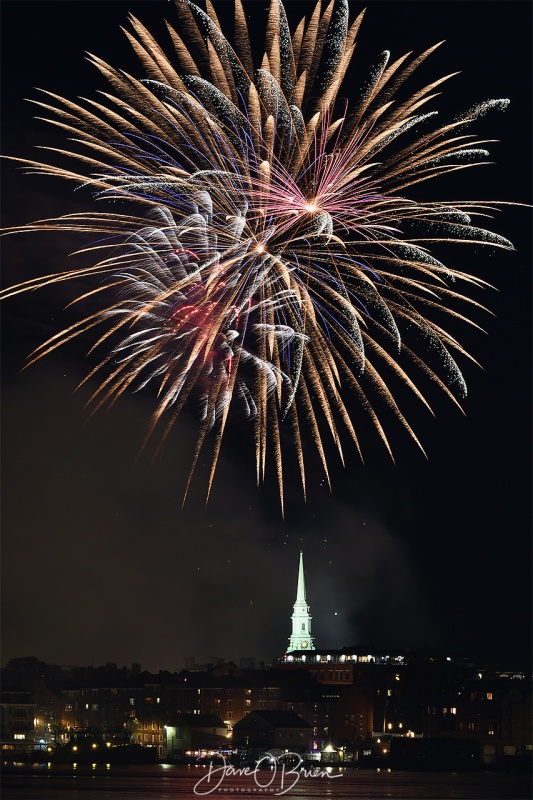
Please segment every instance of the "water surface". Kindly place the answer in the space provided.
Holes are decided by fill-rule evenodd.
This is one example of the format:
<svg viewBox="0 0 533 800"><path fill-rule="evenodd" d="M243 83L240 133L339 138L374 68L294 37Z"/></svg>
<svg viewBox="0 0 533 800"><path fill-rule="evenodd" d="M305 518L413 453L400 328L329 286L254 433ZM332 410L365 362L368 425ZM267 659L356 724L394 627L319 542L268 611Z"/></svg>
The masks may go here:
<svg viewBox="0 0 533 800"><path fill-rule="evenodd" d="M296 800L335 798L339 800L379 800L383 798L402 800L529 800L532 796L530 776L487 772L473 773L419 773L396 771L348 771L326 775L292 774L279 770L275 773L263 770L244 775L221 770L209 772L209 767L161 765L118 767L101 765L21 765L3 765L2 774L2 800L114 800L118 797L124 800L173 800L180 798L210 797L216 800L232 797L250 798L271 797L284 797Z"/></svg>

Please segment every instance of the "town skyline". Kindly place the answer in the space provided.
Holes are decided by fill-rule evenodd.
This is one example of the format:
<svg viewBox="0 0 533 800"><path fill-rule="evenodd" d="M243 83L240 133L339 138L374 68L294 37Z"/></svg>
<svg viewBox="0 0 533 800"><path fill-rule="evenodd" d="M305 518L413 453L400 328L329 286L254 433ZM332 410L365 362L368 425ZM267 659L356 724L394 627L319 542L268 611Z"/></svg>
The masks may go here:
<svg viewBox="0 0 533 800"><path fill-rule="evenodd" d="M305 763L327 762L363 769L385 768L458 770L499 769L526 772L531 761L531 675L492 670L433 651L381 652L346 648L341 651L292 651L267 668L223 663L171 672L142 670L140 664L119 668L113 663L88 668L47 665L34 658L13 659L2 671L2 751L18 760L35 759L37 750L55 763L91 762L204 764L222 756L234 764L253 764L263 757L276 758L282 751L298 754Z"/></svg>

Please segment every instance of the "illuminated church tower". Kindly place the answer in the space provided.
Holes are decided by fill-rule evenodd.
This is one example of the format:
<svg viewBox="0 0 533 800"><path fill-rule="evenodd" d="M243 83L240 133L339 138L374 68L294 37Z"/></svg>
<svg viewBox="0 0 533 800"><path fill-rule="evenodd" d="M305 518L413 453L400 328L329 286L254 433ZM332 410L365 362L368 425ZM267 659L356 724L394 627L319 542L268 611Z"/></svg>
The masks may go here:
<svg viewBox="0 0 533 800"><path fill-rule="evenodd" d="M312 650L316 649L311 634L311 618L306 600L305 591L305 583L303 561L303 553L300 549L299 571L298 576L297 594L292 617L292 634L290 638L287 653L292 651Z"/></svg>

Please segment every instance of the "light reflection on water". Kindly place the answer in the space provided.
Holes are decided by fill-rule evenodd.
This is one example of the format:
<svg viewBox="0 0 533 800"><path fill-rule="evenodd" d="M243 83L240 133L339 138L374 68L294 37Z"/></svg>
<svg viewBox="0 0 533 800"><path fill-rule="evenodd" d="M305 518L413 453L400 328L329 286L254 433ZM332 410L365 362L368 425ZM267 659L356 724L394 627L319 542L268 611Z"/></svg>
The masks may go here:
<svg viewBox="0 0 533 800"><path fill-rule="evenodd" d="M211 776L207 767L167 765L136 766L86 765L56 765L47 763L39 765L4 765L2 771L2 800L116 800L117 794L125 800L169 800L204 797L220 800L231 797L249 798L284 797L294 800L384 800L389 797L398 800L531 800L531 782L528 775L510 775L499 773L420 773L393 771L347 771L341 774L335 771L326 776L277 772L261 771L246 775L212 771Z"/></svg>

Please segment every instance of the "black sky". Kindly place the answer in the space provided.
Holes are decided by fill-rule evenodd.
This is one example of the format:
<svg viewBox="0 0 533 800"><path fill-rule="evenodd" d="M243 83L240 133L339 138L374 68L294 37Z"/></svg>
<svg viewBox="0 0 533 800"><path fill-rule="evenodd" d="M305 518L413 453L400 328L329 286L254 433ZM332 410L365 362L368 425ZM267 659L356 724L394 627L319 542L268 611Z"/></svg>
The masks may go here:
<svg viewBox="0 0 533 800"><path fill-rule="evenodd" d="M348 447L346 469L334 466L332 495L319 472L311 471L308 504L289 486L286 519L281 522L273 484L255 488L253 464L236 428L225 443L210 504L204 508L202 480L197 481L182 512L181 493L194 438L192 418L183 417L155 464L138 452L154 401L150 395L125 397L112 410L88 420L87 391L73 392L86 370L84 352L76 345L20 373L28 353L63 322L69 288L6 301L2 308L2 421L3 659L31 654L50 662L81 664L139 661L149 669L181 667L185 656L237 658L251 654L268 662L286 649L296 585L298 547L303 539L316 645L336 647L362 642L399 647L430 645L495 661L505 668L526 663L531 653L531 219L528 209L504 209L488 227L514 241L516 253L466 248L449 255L450 265L476 274L498 288L479 297L495 314L478 318L489 336L463 329L457 333L484 368L463 364L469 391L463 414L443 398L432 397L436 418L404 402L428 455L427 459L395 428L391 435L397 463L391 463L375 438L365 441L365 467ZM487 97L510 97L509 110L482 118L474 131L499 141L489 146L495 165L468 171L424 191L445 197L531 202L531 4L527 2L381 2L370 0L350 77L350 93L363 81L375 56L389 48L394 57L447 40L412 82L413 89L450 71L461 70L434 104L443 120ZM164 36L163 18L175 19L171 2L31 2L2 0L2 62L3 154L33 158L36 143L62 147L63 133L32 119L37 110L22 98L37 98L36 86L70 97L93 97L104 81L82 57L85 50L143 77L120 27L131 10L158 36ZM25 175L12 164L4 164L2 180L4 226L83 208L68 184ZM70 236L9 236L2 247L5 283L60 269L79 242ZM287 2L288 17L296 21L310 8L308 2ZM250 11L262 19L266 2L256 2ZM352 17L364 6L351 1ZM223 17L233 6L222 2Z"/></svg>

